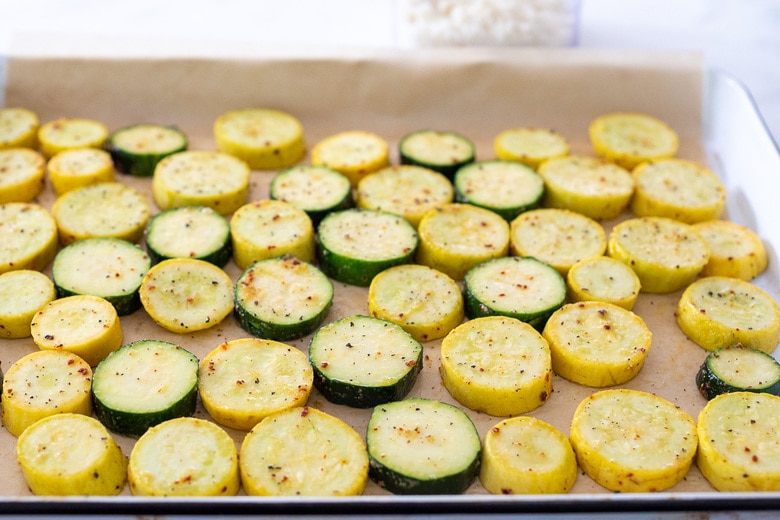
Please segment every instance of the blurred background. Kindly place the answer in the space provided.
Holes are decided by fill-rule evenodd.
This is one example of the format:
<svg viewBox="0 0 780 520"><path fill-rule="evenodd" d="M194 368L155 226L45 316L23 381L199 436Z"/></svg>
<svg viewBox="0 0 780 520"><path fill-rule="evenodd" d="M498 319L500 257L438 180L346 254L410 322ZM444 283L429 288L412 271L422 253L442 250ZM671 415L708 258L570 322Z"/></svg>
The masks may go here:
<svg viewBox="0 0 780 520"><path fill-rule="evenodd" d="M780 141L780 0L325 0L130 0L0 0L0 84L4 84L5 57L12 53L83 54L105 55L194 54L210 56L250 54L256 46L304 46L313 50L326 47L405 48L438 45L575 46L583 48L701 50L707 67L726 71L743 82L753 96L776 142Z"/></svg>

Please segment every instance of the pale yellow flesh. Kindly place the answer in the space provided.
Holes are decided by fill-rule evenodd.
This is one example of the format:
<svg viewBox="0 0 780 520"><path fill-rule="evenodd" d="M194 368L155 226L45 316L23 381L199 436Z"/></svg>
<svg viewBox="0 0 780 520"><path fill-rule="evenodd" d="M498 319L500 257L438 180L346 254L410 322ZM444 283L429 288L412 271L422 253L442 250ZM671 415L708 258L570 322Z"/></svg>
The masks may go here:
<svg viewBox="0 0 780 520"><path fill-rule="evenodd" d="M204 407L216 422L225 426L241 430L249 430L261 420L272 413L305 404L313 386L313 371L305 354L294 347L275 341L252 338L245 338L227 342L215 348L200 362L198 388Z"/></svg>
<svg viewBox="0 0 780 520"><path fill-rule="evenodd" d="M51 157L64 150L89 147L98 148L102 146L108 136L108 129L103 123L90 119L68 118L62 118L44 124L39 128L38 135L41 150L45 156Z"/></svg>
<svg viewBox="0 0 780 520"><path fill-rule="evenodd" d="M140 239L144 228L150 216L151 210L145 196L132 187L114 182L103 182L69 191L59 197L52 208L52 214L56 221L59 229L60 241L64 246L80 239L98 237L113 237L135 242Z"/></svg>
<svg viewBox="0 0 780 520"><path fill-rule="evenodd" d="M25 148L5 149L0 148L0 203L15 202L28 202L32 200L44 189L45 158L36 151Z"/></svg>
<svg viewBox="0 0 780 520"><path fill-rule="evenodd" d="M361 437L348 425L335 417L310 407L297 407L267 417L246 435L240 449L240 467L242 483L247 494L269 496L348 496L361 494L367 481L369 463L365 445Z"/></svg>
<svg viewBox="0 0 780 520"><path fill-rule="evenodd" d="M272 185L273 195L275 199L290 203L304 210L324 210L332 207L342 202L352 189L349 179L335 171L328 168L308 165L301 165L282 172L274 180Z"/></svg>
<svg viewBox="0 0 780 520"><path fill-rule="evenodd" d="M417 242L417 237L413 227L401 217L390 213L372 210L348 211L332 215L328 218L324 219L319 228L319 234L324 245L333 252L347 257L370 261L375 260L384 260L398 258L408 255L414 248Z"/></svg>
<svg viewBox="0 0 780 520"><path fill-rule="evenodd" d="M603 387L621 384L631 380L641 370L651 346L652 333L640 316L621 307L607 303L591 301L567 304L552 314L544 329L543 335L550 345L553 370L559 375L571 381L593 387Z"/></svg>
<svg viewBox="0 0 780 520"><path fill-rule="evenodd" d="M631 311L641 290L641 283L635 272L626 264L610 257L602 256L579 261L567 272L567 282L569 290L571 301L601 301L616 304Z"/></svg>
<svg viewBox="0 0 780 520"><path fill-rule="evenodd" d="M639 164L646 161L671 157L677 152L679 144L676 132L664 122L647 114L637 113L623 113L618 112L603 115L593 120L589 127L589 136L596 154L616 163L625 168L632 169Z"/></svg>
<svg viewBox="0 0 780 520"><path fill-rule="evenodd" d="M82 148L62 151L50 159L47 166L49 177L56 194L61 195L69 191L100 182L111 182L115 180L114 167L110 154L103 150L91 148Z"/></svg>
<svg viewBox="0 0 780 520"><path fill-rule="evenodd" d="M567 493L573 486L577 478L578 469L575 454L568 439L559 431L550 425L538 419L528 416L519 416L499 422L487 431L484 439L480 477L480 481L487 491L494 494L548 494Z"/></svg>
<svg viewBox="0 0 780 520"><path fill-rule="evenodd" d="M28 270L18 270L0 274L0 337L11 339L27 337L31 336L31 322L36 313L48 303L56 298L56 292L52 281L44 274L38 271Z"/></svg>
<svg viewBox="0 0 780 520"><path fill-rule="evenodd" d="M0 206L0 243L4 245L0 250L0 273L22 269L26 269L42 271L49 265L57 252L58 238L56 222L47 210L41 206L33 203L7 203Z"/></svg>
<svg viewBox="0 0 780 520"><path fill-rule="evenodd" d="M12 434L18 436L28 427L44 417L61 413L74 413L90 415L92 411L91 394L92 371L86 362L74 354L60 350L47 350L34 352L19 359L7 371L4 378L2 398L2 413L3 425Z"/></svg>
<svg viewBox="0 0 780 520"><path fill-rule="evenodd" d="M166 257L173 258L199 257L218 250L226 246L226 240L229 235L229 226L227 221L220 215L210 208L199 206L188 206L169 211L162 215L158 215L153 222L154 228L152 233L147 233L146 240L148 245Z"/></svg>
<svg viewBox="0 0 780 520"><path fill-rule="evenodd" d="M520 127L508 129L498 134L494 140L494 150L498 158L521 162L533 168L537 168L540 164L546 160L567 155L569 151L568 141L564 137L549 129Z"/></svg>
<svg viewBox="0 0 780 520"><path fill-rule="evenodd" d="M456 164L473 155L473 146L467 139L457 135L445 132L434 132L424 131L403 139L402 145L404 154L422 162L434 165L445 165Z"/></svg>
<svg viewBox="0 0 780 520"><path fill-rule="evenodd" d="M17 444L17 455L25 480L33 493L37 495L117 495L125 488L127 460L108 432L97 420L85 415L65 413L48 417L31 426L21 435Z"/></svg>
<svg viewBox="0 0 780 520"><path fill-rule="evenodd" d="M163 261L152 267L145 275L139 292L142 305L153 320L165 329L179 333L203 330L216 326L230 314L233 308L233 282L222 269L206 261L186 258L176 258Z"/></svg>
<svg viewBox="0 0 780 520"><path fill-rule="evenodd" d="M328 136L316 144L311 151L311 164L317 166L325 166L340 172L349 178L353 187L357 187L360 180L365 176L389 165L389 146L383 138L373 133L362 131L346 131Z"/></svg>
<svg viewBox="0 0 780 520"><path fill-rule="evenodd" d="M113 135L112 140L112 144L117 148L121 150L138 154L151 154L164 153L181 148L184 143L184 141L180 133L174 129L153 125L139 125L120 131Z"/></svg>
<svg viewBox="0 0 780 520"><path fill-rule="evenodd" d="M575 451L579 465L594 481L612 491L629 492L661 491L670 488L686 476L695 455L698 442L695 422L688 414L662 398L639 390L616 389L597 392L583 400L575 411L571 425L570 440Z"/></svg>
<svg viewBox="0 0 780 520"><path fill-rule="evenodd" d="M20 147L31 148L33 149L37 147L37 133L39 126L39 117L33 112L24 108L12 107L0 108L0 149L4 149Z"/></svg>
<svg viewBox="0 0 780 520"><path fill-rule="evenodd" d="M485 161L459 170L455 179L458 189L472 202L482 206L500 208L522 207L536 202L544 187L544 182L538 174L529 168L513 162L497 161Z"/></svg>
<svg viewBox="0 0 780 520"><path fill-rule="evenodd" d="M780 398L771 395L746 392L737 392L721 395L708 402L698 416L698 433L700 441L697 464L702 473L718 491L780 491L780 442L776 433L780 427Z"/></svg>
<svg viewBox="0 0 780 520"><path fill-rule="evenodd" d="M452 202L454 194L452 185L446 177L436 172L420 167L408 165L402 165L382 169L365 177L359 182L357 190L357 206L363 208L387 211L404 217L416 227L424 214L431 209Z"/></svg>
<svg viewBox="0 0 780 520"><path fill-rule="evenodd" d="M603 255L607 245L604 228L596 221L578 213L563 209L546 208L524 212L511 223L510 253L519 256L532 256L555 267L564 275L578 260Z"/></svg>
<svg viewBox="0 0 780 520"><path fill-rule="evenodd" d="M417 340L423 342L434 340L444 336L451 330L462 322L464 315L463 298L457 283L445 274L425 266L410 264L390 268L378 274L370 284L368 298L368 310L372 316L390 321L399 325Z"/></svg>
<svg viewBox="0 0 780 520"><path fill-rule="evenodd" d="M230 496L237 494L240 484L239 479L237 450L233 440L223 429L211 422L193 417L184 417L166 421L151 428L138 439L130 453L128 469L128 484L133 495L148 496Z"/></svg>
<svg viewBox="0 0 780 520"><path fill-rule="evenodd" d="M761 239L756 233L748 228L732 222L721 220L711 220L694 224L694 229L707 243L710 249L710 257L702 272L702 276L725 276L739 278L748 281L759 275L767 268L768 262L767 252Z"/></svg>
<svg viewBox="0 0 780 520"><path fill-rule="evenodd" d="M676 315L677 323L688 338L706 350L714 350L721 347L739 343L769 353L775 350L780 339L780 311L777 304L768 294L758 287L739 279L723 277L705 277L691 284L683 293L679 301Z"/></svg>
<svg viewBox="0 0 780 520"><path fill-rule="evenodd" d="M517 415L528 412L544 404L552 391L552 366L548 342L531 326L516 319L503 317L487 317L471 320L457 327L441 343L441 372L443 383L452 396L468 408L497 416Z"/></svg>

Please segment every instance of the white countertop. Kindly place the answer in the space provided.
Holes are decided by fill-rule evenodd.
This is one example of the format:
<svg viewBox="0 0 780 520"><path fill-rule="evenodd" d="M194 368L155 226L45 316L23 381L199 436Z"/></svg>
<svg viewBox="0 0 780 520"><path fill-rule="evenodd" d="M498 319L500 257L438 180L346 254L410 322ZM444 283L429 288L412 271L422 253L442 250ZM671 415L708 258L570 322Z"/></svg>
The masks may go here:
<svg viewBox="0 0 780 520"><path fill-rule="evenodd" d="M56 54L71 52L63 42L84 41L94 54L141 52L166 54L188 48L207 49L217 55L224 50L248 52L256 45L277 45L399 48L413 46L405 37L398 7L403 0L254 0L108 0L0 0L0 85L4 77L3 57L12 52L24 52L20 45L33 39L39 48ZM578 45L587 48L677 49L702 51L707 66L728 72L742 81L753 96L776 142L780 141L780 2L772 0L583 0Z"/></svg>

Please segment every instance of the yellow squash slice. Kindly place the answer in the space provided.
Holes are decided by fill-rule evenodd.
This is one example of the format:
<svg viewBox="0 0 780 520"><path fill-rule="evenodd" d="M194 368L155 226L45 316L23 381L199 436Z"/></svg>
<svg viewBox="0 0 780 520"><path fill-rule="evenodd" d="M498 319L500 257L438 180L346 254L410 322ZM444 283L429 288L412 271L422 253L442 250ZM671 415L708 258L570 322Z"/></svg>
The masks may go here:
<svg viewBox="0 0 780 520"><path fill-rule="evenodd" d="M12 339L30 337L31 333L31 322L36 313L48 303L56 298L56 293L54 285L50 278L39 271L25 270L18 270L4 273L0 275L0 338Z"/></svg>
<svg viewBox="0 0 780 520"><path fill-rule="evenodd" d="M57 253L58 241L57 224L49 212L42 206L32 203L8 203L0 205L0 273L22 269L42 271L51 263Z"/></svg>
<svg viewBox="0 0 780 520"><path fill-rule="evenodd" d="M91 119L75 118L62 118L42 124L38 131L38 139L42 153L49 158L64 150L80 148L101 148L108 137L109 133L107 128L103 123Z"/></svg>
<svg viewBox="0 0 780 520"><path fill-rule="evenodd" d="M677 134L671 127L661 120L646 114L631 112L617 112L603 115L592 121L589 127L589 136L596 154L630 170L643 162L671 157L677 153L679 142Z"/></svg>
<svg viewBox="0 0 780 520"><path fill-rule="evenodd" d="M103 150L91 148L64 150L50 159L47 164L49 179L56 194L61 195L69 191L102 182L111 182L115 180L114 167L110 154Z"/></svg>
<svg viewBox="0 0 780 520"><path fill-rule="evenodd" d="M362 178L389 165L389 147L387 143L382 137L370 132L354 130L355 131L346 131L329 136L315 144L311 151L311 165L328 167L340 172L350 179L354 188Z"/></svg>
<svg viewBox="0 0 780 520"><path fill-rule="evenodd" d="M37 114L27 109L18 107L6 107L0 109L0 150L11 148L24 148L37 149L38 145L37 134L40 123Z"/></svg>
<svg viewBox="0 0 780 520"><path fill-rule="evenodd" d="M768 262L767 252L761 239L755 232L744 226L726 220L711 220L694 224L693 228L708 243L710 250L709 260L702 271L701 276L724 276L743 279L747 281L751 280L766 269Z"/></svg>
<svg viewBox="0 0 780 520"><path fill-rule="evenodd" d="M493 144L496 158L521 162L535 169L539 167L544 161L565 156L569 153L569 143L565 137L549 129L520 127L504 130L495 137Z"/></svg>
<svg viewBox="0 0 780 520"><path fill-rule="evenodd" d="M44 187L45 166L46 162L41 154L31 149L24 148L0 149L0 204L10 202L30 202L41 193Z"/></svg>
<svg viewBox="0 0 780 520"><path fill-rule="evenodd" d="M600 301L614 304L631 311L641 290L641 283L635 272L626 264L608 256L600 256L584 259L573 265L567 274L567 283L570 300L575 302L582 301Z"/></svg>

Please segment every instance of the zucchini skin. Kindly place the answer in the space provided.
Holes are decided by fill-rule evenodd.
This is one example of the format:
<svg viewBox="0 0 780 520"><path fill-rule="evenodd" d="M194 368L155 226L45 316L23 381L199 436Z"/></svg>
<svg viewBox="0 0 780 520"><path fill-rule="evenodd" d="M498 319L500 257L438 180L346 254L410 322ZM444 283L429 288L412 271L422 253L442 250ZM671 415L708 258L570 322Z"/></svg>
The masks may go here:
<svg viewBox="0 0 780 520"><path fill-rule="evenodd" d="M420 130L409 133L402 138L399 144L399 152L400 164L405 165L411 165L423 167L439 172L452 181L457 171L462 167L475 161L475 148L471 140L466 137L455 132L428 130ZM406 149L407 141L426 134L439 135L449 137L462 142L470 148L470 154L453 160L448 163L434 163L427 160L420 159Z"/></svg>
<svg viewBox="0 0 780 520"><path fill-rule="evenodd" d="M184 397L167 409L154 412L139 414L114 410L106 406L97 398L93 396L93 409L96 416L108 429L119 434L137 438L142 435L151 427L171 419L193 415L196 409L197 397L197 386L194 386Z"/></svg>
<svg viewBox="0 0 780 520"><path fill-rule="evenodd" d="M695 377L696 386L701 394L709 401L720 395L725 393L742 392L767 393L776 396L780 396L780 379L776 380L773 384L762 387L737 387L727 382L716 374L710 365L711 360L719 354L723 349L737 349L745 352L749 355L763 355L769 357L769 355L761 351L747 347L741 344L737 344L724 347L711 352L706 358L699 369Z"/></svg>
<svg viewBox="0 0 780 520"><path fill-rule="evenodd" d="M142 177L151 177L157 164L161 160L167 156L187 149L189 144L186 136L181 130L174 126L160 127L177 133L182 137L182 145L167 152L138 153L129 151L117 146L113 143L113 138L116 133L142 126L157 126L155 125L137 125L118 130L111 135L106 141L103 148L110 154L116 168L121 173L133 176Z"/></svg>
<svg viewBox="0 0 780 520"><path fill-rule="evenodd" d="M404 495L414 495L463 494L474 481L479 473L481 466L481 456L476 458L466 469L458 473L430 481L422 480L409 476L403 475L386 467L369 453L369 478L375 482L382 488L395 494Z"/></svg>

